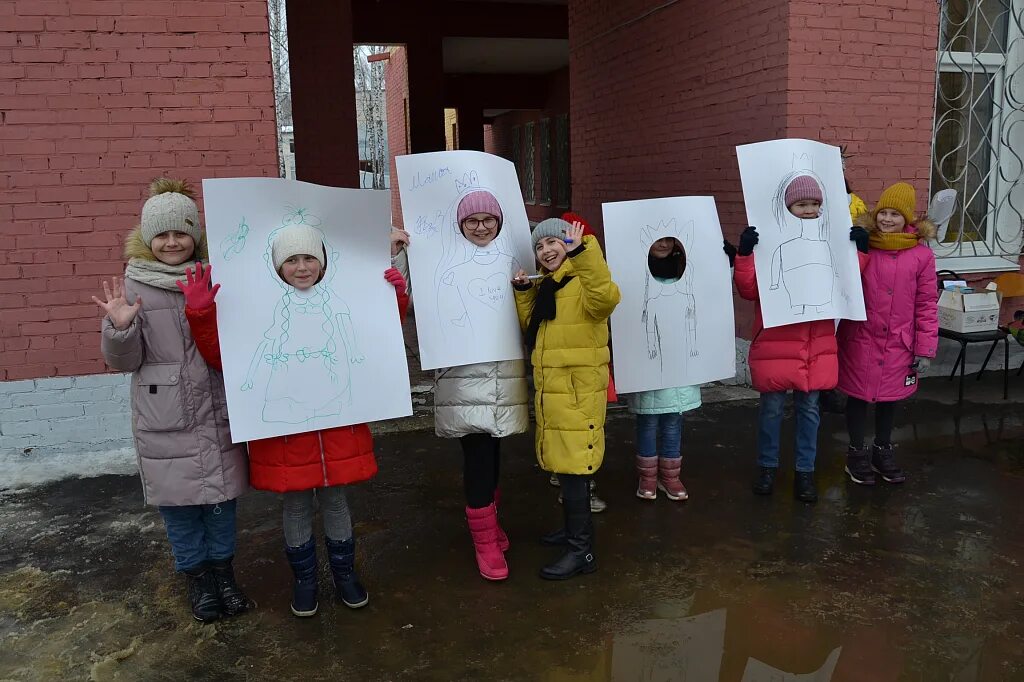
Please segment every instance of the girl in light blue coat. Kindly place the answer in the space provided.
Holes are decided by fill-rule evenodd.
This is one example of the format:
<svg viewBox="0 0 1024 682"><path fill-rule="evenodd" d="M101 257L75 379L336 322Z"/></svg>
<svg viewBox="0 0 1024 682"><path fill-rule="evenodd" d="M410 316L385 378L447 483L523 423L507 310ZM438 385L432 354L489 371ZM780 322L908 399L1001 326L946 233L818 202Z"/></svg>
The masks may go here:
<svg viewBox="0 0 1024 682"><path fill-rule="evenodd" d="M680 480L681 458L681 439L685 413L701 406L701 395L698 385L639 392L628 396L629 411L636 415L636 468L639 481L636 497L651 500L656 499L658 490L662 490L671 501L682 501L688 499L688 493Z"/></svg>

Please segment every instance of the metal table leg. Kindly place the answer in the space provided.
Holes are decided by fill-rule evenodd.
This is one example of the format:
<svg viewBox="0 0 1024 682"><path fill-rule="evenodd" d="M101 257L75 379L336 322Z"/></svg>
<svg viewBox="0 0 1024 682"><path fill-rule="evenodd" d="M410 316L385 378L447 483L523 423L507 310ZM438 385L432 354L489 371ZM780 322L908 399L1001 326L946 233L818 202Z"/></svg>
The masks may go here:
<svg viewBox="0 0 1024 682"><path fill-rule="evenodd" d="M996 339L992 344L987 354L979 372L976 378L977 382L981 380L983 373L986 370L988 362L990 361L992 355L998 344L999 340L1000 339Z"/></svg>
<svg viewBox="0 0 1024 682"><path fill-rule="evenodd" d="M959 363L960 375L958 391L958 408L962 407L964 388L964 378L966 362L966 356L967 342L961 342L961 350L959 358L960 362Z"/></svg>
<svg viewBox="0 0 1024 682"><path fill-rule="evenodd" d="M1003 400L1008 400L1009 366L1009 338L1007 335L1004 339L1004 382L1004 391Z"/></svg>

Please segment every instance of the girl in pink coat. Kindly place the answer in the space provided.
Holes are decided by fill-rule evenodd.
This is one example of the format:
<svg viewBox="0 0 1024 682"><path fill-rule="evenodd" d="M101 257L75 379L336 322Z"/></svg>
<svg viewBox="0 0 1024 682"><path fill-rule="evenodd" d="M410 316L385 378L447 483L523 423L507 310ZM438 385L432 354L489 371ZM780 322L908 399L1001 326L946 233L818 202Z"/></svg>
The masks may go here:
<svg viewBox="0 0 1024 682"><path fill-rule="evenodd" d="M872 212L861 217L869 234L869 261L862 275L867 320L862 322L844 320L838 328L839 364L839 388L849 396L846 413L850 445L847 456L846 472L854 483L874 486L876 473L889 483L902 483L906 477L895 461L891 436L896 402L907 398L917 390L918 371L927 367L936 353L938 336L937 305L937 280L934 255L926 242L935 236L935 225L927 220L915 220L915 191L908 183L898 183L886 189ZM864 446L867 405L875 402L875 427L874 444L870 449Z"/></svg>

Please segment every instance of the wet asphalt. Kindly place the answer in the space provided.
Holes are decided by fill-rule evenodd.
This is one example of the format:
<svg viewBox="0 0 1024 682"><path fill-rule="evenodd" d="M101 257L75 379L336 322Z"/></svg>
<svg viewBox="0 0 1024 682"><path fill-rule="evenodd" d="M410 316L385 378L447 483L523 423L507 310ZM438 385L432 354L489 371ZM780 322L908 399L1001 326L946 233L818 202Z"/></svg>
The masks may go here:
<svg viewBox="0 0 1024 682"><path fill-rule="evenodd" d="M390 433L376 438L381 474L351 491L360 573L370 593L370 606L356 612L334 603L326 566L321 569L321 611L315 618L297 619L289 612L290 572L283 557L278 496L253 492L240 500L236 570L240 584L260 604L254 613L208 626L192 622L156 510L144 506L136 477L112 476L64 481L0 495L0 680L610 680L649 681L888 680L1024 680L1024 383L1004 402L997 379L974 384L962 411L951 404L952 385L933 379L897 415L898 455L909 477L903 486L854 487L842 474L845 433L841 415L825 415L820 432L817 478L821 500L811 507L791 499L792 454L785 454L776 495L766 499L750 494L756 440L756 402L740 401L707 405L686 421L683 478L692 498L684 503L637 500L632 469L632 420L619 410L609 419L607 460L595 479L610 508L596 518L598 572L562 583L540 581L536 571L555 555L536 538L560 524L558 493L535 465L529 436L511 437L503 450L502 521L511 539L509 580L498 585L479 578L463 514L460 452L455 442L439 440L429 431ZM783 442L793 443L790 422Z"/></svg>

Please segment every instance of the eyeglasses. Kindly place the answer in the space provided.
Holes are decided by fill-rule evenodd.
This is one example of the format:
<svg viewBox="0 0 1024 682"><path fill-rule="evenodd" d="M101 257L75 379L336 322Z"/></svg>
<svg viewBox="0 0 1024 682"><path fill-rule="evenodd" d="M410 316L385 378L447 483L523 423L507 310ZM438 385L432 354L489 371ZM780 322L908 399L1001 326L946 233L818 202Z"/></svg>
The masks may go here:
<svg viewBox="0 0 1024 682"><path fill-rule="evenodd" d="M474 231L479 230L481 227L487 229L494 229L497 225L498 221L496 217L491 216L483 219L469 218L463 219L462 226L465 228Z"/></svg>

